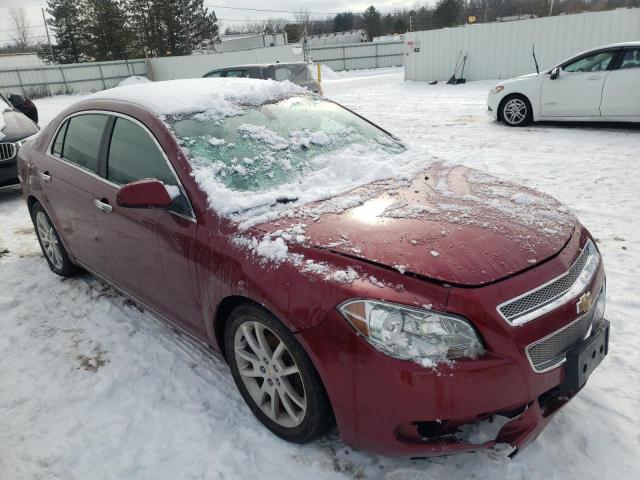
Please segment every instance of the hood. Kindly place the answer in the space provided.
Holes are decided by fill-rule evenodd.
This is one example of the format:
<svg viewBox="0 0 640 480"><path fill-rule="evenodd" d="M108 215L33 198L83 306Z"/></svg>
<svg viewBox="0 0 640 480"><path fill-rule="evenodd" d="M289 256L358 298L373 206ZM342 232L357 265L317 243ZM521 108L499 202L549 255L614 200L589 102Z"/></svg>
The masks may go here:
<svg viewBox="0 0 640 480"><path fill-rule="evenodd" d="M535 77L536 77L540 74L534 73L529 73L531 74L527 74L516 77L509 79L501 80L495 85L502 85L504 86L509 84L516 83L520 81Z"/></svg>
<svg viewBox="0 0 640 480"><path fill-rule="evenodd" d="M34 123L23 114L14 110L8 109L0 112L1 117L0 122L0 142L15 142L37 133L38 129Z"/></svg>
<svg viewBox="0 0 640 480"><path fill-rule="evenodd" d="M342 195L324 201L303 205L288 212L286 217L257 227L264 232L277 235L278 229L298 232L297 241L311 247L321 248L343 255L383 265L441 282L464 286L476 286L493 282L528 268L557 254L570 239L576 226L576 218L553 198L522 186L464 167L438 163L432 165L411 180L395 180L372 183Z"/></svg>

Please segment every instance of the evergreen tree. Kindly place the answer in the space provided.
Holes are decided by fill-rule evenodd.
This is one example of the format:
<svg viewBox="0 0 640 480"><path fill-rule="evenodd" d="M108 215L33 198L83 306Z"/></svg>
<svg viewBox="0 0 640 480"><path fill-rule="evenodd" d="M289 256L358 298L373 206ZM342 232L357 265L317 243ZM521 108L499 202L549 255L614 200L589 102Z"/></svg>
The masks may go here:
<svg viewBox="0 0 640 480"><path fill-rule="evenodd" d="M352 30L354 29L354 17L353 13L349 12L340 13L335 16L333 20L333 32L340 32Z"/></svg>
<svg viewBox="0 0 640 480"><path fill-rule="evenodd" d="M131 33L128 27L127 17L120 0L85 0L88 23L87 27L89 55L96 61L127 59L131 41Z"/></svg>
<svg viewBox="0 0 640 480"><path fill-rule="evenodd" d="M217 19L214 12L207 12L204 7L203 0L126 0L127 9L130 15L130 22L134 37L134 50L144 55L145 49L153 56L178 55L187 55L198 49L209 47L218 40L218 27L216 23Z"/></svg>
<svg viewBox="0 0 640 480"><path fill-rule="evenodd" d="M441 28L454 26L460 24L460 16L462 9L461 0L440 0L437 4L433 15L433 19L435 28Z"/></svg>
<svg viewBox="0 0 640 480"><path fill-rule="evenodd" d="M56 63L75 63L87 60L87 21L84 11L84 2L76 0L48 0L47 5L47 11L50 17L47 21L56 40L56 44L53 47L54 59ZM42 48L39 52L40 58L48 59L48 49Z"/></svg>
<svg viewBox="0 0 640 480"><path fill-rule="evenodd" d="M367 32L370 39L381 34L382 30L381 15L373 5L366 9L362 16L363 20L363 27Z"/></svg>

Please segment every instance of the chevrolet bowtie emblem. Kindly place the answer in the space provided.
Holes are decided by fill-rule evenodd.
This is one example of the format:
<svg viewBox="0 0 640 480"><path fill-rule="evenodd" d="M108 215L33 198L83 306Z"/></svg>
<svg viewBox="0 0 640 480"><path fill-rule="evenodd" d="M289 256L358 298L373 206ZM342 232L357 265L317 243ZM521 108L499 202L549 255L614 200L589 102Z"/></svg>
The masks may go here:
<svg viewBox="0 0 640 480"><path fill-rule="evenodd" d="M578 314L583 314L589 311L593 301L592 297L590 292L585 292L578 300L576 306Z"/></svg>

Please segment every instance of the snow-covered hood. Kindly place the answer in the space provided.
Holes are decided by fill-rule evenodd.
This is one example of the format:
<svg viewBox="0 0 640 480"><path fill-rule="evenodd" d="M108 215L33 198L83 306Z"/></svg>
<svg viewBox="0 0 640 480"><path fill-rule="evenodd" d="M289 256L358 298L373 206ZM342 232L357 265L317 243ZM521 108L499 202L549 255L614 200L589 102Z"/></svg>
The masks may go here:
<svg viewBox="0 0 640 480"><path fill-rule="evenodd" d="M373 262L447 283L469 286L489 283L521 271L558 253L570 238L576 226L576 218L552 197L465 167L435 163L409 181L396 180L375 182L331 199L298 207L277 221L257 226L259 230L271 234L280 230L297 231L297 242L369 262Z"/></svg>
<svg viewBox="0 0 640 480"><path fill-rule="evenodd" d="M0 141L5 142L16 142L37 133L38 129L31 120L20 112L9 109L1 110L2 107L0 103Z"/></svg>

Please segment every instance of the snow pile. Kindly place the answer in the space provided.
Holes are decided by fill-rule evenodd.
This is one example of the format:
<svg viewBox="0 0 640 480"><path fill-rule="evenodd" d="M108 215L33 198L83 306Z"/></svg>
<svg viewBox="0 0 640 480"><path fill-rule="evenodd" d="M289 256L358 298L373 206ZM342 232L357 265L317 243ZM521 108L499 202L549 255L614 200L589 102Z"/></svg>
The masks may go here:
<svg viewBox="0 0 640 480"><path fill-rule="evenodd" d="M245 124L241 124L237 130L241 135L263 143L267 145L274 150L283 150L289 148L289 143L283 138L267 127L262 125Z"/></svg>
<svg viewBox="0 0 640 480"><path fill-rule="evenodd" d="M95 93L89 98L96 99L108 99L126 101L139 104L158 115L173 115L198 112L214 112L219 115L220 113L235 115L238 105L261 105L266 102L289 97L293 95L309 95L308 91L288 81L278 82L271 80L263 80L240 78L202 78L198 79L176 80L127 85L114 88Z"/></svg>
<svg viewBox="0 0 640 480"><path fill-rule="evenodd" d="M121 81L118 85L118 87L123 87L133 85L142 84L146 84L152 82L148 78L140 76L131 76Z"/></svg>
<svg viewBox="0 0 640 480"><path fill-rule="evenodd" d="M342 77L331 68L325 64L321 64L321 81L328 80L338 79ZM318 80L318 73L317 64L315 64L310 66L314 80Z"/></svg>
<svg viewBox="0 0 640 480"><path fill-rule="evenodd" d="M233 243L238 246L243 247L249 250L254 254L260 257L264 263L268 261L278 264L288 259L289 258L288 247L282 238L278 237L274 239L270 235L266 235L260 240L254 238L248 239L244 237L236 237L233 239Z"/></svg>

